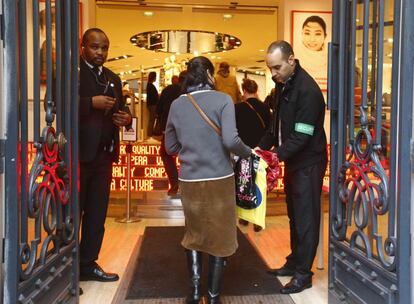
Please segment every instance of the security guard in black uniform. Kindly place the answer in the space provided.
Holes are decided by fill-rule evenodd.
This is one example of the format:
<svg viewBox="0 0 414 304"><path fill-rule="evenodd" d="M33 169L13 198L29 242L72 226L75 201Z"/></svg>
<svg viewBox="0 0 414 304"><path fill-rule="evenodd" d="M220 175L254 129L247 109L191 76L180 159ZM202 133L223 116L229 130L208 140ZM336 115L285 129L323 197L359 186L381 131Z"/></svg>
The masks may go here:
<svg viewBox="0 0 414 304"><path fill-rule="evenodd" d="M290 282L283 287L280 292L284 294L296 293L312 286L312 265L316 254L319 238L320 214L321 203L320 199L324 174L326 169L327 162L326 137L324 129L325 105L324 99L319 87L313 78L300 66L299 61L295 59L291 45L285 41L272 42L267 51L266 63L272 74L272 79L276 84L277 102L272 126L259 143L259 147L267 150L273 147L279 158L285 165L284 188L290 225L291 254L287 256L285 265L278 269L270 270L271 274L279 276L293 276Z"/></svg>
<svg viewBox="0 0 414 304"><path fill-rule="evenodd" d="M118 162L119 150L119 127L130 125L132 118L130 112L123 99L121 81L118 76L103 65L107 57L109 46L109 41L105 33L97 28L90 28L84 34L82 40L82 56L80 60L79 107L79 118L80 122L79 133L80 183L80 204L82 225L80 247L80 280L85 281L89 280L105 282L119 280L118 274L105 272L96 262L101 248L105 230L104 226L108 205L112 172L112 162Z"/></svg>

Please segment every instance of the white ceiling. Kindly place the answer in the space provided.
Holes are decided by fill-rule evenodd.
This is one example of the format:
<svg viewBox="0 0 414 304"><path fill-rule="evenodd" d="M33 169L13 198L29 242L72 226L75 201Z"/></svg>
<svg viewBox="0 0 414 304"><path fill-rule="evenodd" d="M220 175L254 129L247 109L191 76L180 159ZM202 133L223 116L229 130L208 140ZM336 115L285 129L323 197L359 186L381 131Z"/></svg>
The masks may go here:
<svg viewBox="0 0 414 304"><path fill-rule="evenodd" d="M164 0L160 1L152 0L143 1L137 0L124 0L110 1L96 0L96 26L102 28L107 34L110 40L110 47L109 58L117 57L127 54L134 57L110 62L105 65L117 73L137 70L141 67L145 69L160 66L164 63L164 59L172 54L144 50L132 45L129 40L131 36L141 32L161 30L174 30L178 29L212 31L229 34L238 38L242 41L241 47L224 53L216 53L208 55L213 62L227 61L232 65L240 68L259 67L265 70L264 57L264 51L271 42L277 39L277 7L280 0L244 0L234 1L206 0L182 1ZM193 54L182 54L177 56L178 62L184 59L191 58ZM233 14L233 19L226 21L223 17L224 12ZM153 11L154 15L148 18L143 15L144 11ZM134 74L126 74L123 79L136 78ZM147 5L138 5L142 2Z"/></svg>

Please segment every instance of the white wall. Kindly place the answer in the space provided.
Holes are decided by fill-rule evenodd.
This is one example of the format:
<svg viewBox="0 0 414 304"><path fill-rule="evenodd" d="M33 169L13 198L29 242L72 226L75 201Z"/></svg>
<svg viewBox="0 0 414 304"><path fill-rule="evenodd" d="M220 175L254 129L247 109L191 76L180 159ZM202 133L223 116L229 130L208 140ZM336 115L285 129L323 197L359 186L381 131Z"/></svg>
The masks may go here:
<svg viewBox="0 0 414 304"><path fill-rule="evenodd" d="M86 29L91 28L96 26L96 5L95 0L81 0L81 6L82 12L78 13L83 15L79 17L82 22L82 29L81 27L82 33L86 30Z"/></svg>

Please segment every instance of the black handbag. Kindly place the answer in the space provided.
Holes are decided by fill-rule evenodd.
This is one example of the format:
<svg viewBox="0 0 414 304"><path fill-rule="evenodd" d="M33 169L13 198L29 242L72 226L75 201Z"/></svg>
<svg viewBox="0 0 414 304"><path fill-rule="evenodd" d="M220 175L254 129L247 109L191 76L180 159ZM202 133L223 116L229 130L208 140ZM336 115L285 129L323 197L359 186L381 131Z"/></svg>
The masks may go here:
<svg viewBox="0 0 414 304"><path fill-rule="evenodd" d="M247 158L240 158L236 161L235 168L236 192L236 204L240 207L246 209L255 209L260 203L257 194L257 189L255 181L256 175L259 165L260 157L254 154L253 154Z"/></svg>

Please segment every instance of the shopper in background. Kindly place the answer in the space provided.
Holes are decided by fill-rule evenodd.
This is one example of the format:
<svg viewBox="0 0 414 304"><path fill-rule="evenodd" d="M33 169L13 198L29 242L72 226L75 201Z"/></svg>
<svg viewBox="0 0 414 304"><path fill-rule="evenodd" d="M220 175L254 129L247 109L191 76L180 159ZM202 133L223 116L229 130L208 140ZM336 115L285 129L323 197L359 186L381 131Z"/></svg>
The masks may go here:
<svg viewBox="0 0 414 304"><path fill-rule="evenodd" d="M246 78L242 82L243 100L244 102L235 104L236 124L239 135L243 142L252 148L257 147L266 130L269 126L271 118L271 115L269 107L259 100L257 94L258 87L257 83L253 80ZM239 223L242 225L248 225L248 221L239 218ZM254 225L254 230L257 232L263 229L258 225Z"/></svg>
<svg viewBox="0 0 414 304"><path fill-rule="evenodd" d="M276 89L274 88L272 88L271 92L267 95L264 101L264 104L268 106L271 112L273 113L275 108L276 108Z"/></svg>
<svg viewBox="0 0 414 304"><path fill-rule="evenodd" d="M103 66L108 54L109 41L106 35L100 28L90 28L84 34L82 40L82 55L80 60L79 89L79 149L80 171L80 199L81 221L81 238L79 247L80 257L80 280L85 281L89 280L106 282L119 280L118 274L105 272L96 262L101 248L105 230L104 226L108 205L112 172L112 162L118 162L119 150L119 127L130 125L132 120L130 112L123 99L121 80L115 73Z"/></svg>
<svg viewBox="0 0 414 304"><path fill-rule="evenodd" d="M148 80L146 90L147 97L146 98L147 102L147 106L149 113L148 125L147 130L147 136L151 138L153 135L153 129L155 121L156 115L156 110L159 97L158 91L153 83L155 82L157 76L155 71L151 71L148 76Z"/></svg>
<svg viewBox="0 0 414 304"><path fill-rule="evenodd" d="M286 194L287 211L290 222L290 236L291 254L286 258L286 262L281 268L270 271L271 274L279 276L293 276L290 282L279 291L283 294L297 293L312 286L312 266L318 246L321 204L320 199L323 179L327 163L326 137L324 129L325 103L321 90L313 78L300 66L299 61L295 58L291 45L285 41L279 40L271 44L267 51L266 61L277 87L277 108L274 114L273 126L261 140L259 147L266 150L274 147L279 159L285 163L284 189Z"/></svg>
<svg viewBox="0 0 414 304"><path fill-rule="evenodd" d="M160 154L162 160L169 180L170 187L167 193L170 196L176 195L179 189L178 172L176 162L176 157L167 153L165 149L165 129L170 109L172 102L180 96L182 91L181 86L185 78L186 71L182 71L179 76L174 75L171 79L173 83L162 90L157 108L157 114L161 121L161 127L163 134L161 141Z"/></svg>
<svg viewBox="0 0 414 304"><path fill-rule="evenodd" d="M185 93L175 100L171 106L165 133L165 147L167 152L171 154L178 154L181 166L179 175L181 196L185 219L185 225L186 229L182 244L186 251L191 280L191 294L186 298L186 303L199 303L201 296L200 283L202 252L209 254L208 295L208 303L219 303L221 280L225 257L231 256L237 249L235 189L234 173L230 157L230 152L243 157L248 157L253 151L242 142L238 135L235 122L234 105L229 95L214 90L214 66L208 58L200 56L189 60L187 73L183 88ZM220 135L202 117L192 102L191 97L212 123L220 128Z"/></svg>
<svg viewBox="0 0 414 304"><path fill-rule="evenodd" d="M228 63L226 62L221 62L219 66L219 69L215 78L216 82L215 84L216 90L227 94L230 95L234 103L237 103L241 101L241 95L238 83L237 82L236 77L232 75L230 75L230 67Z"/></svg>

